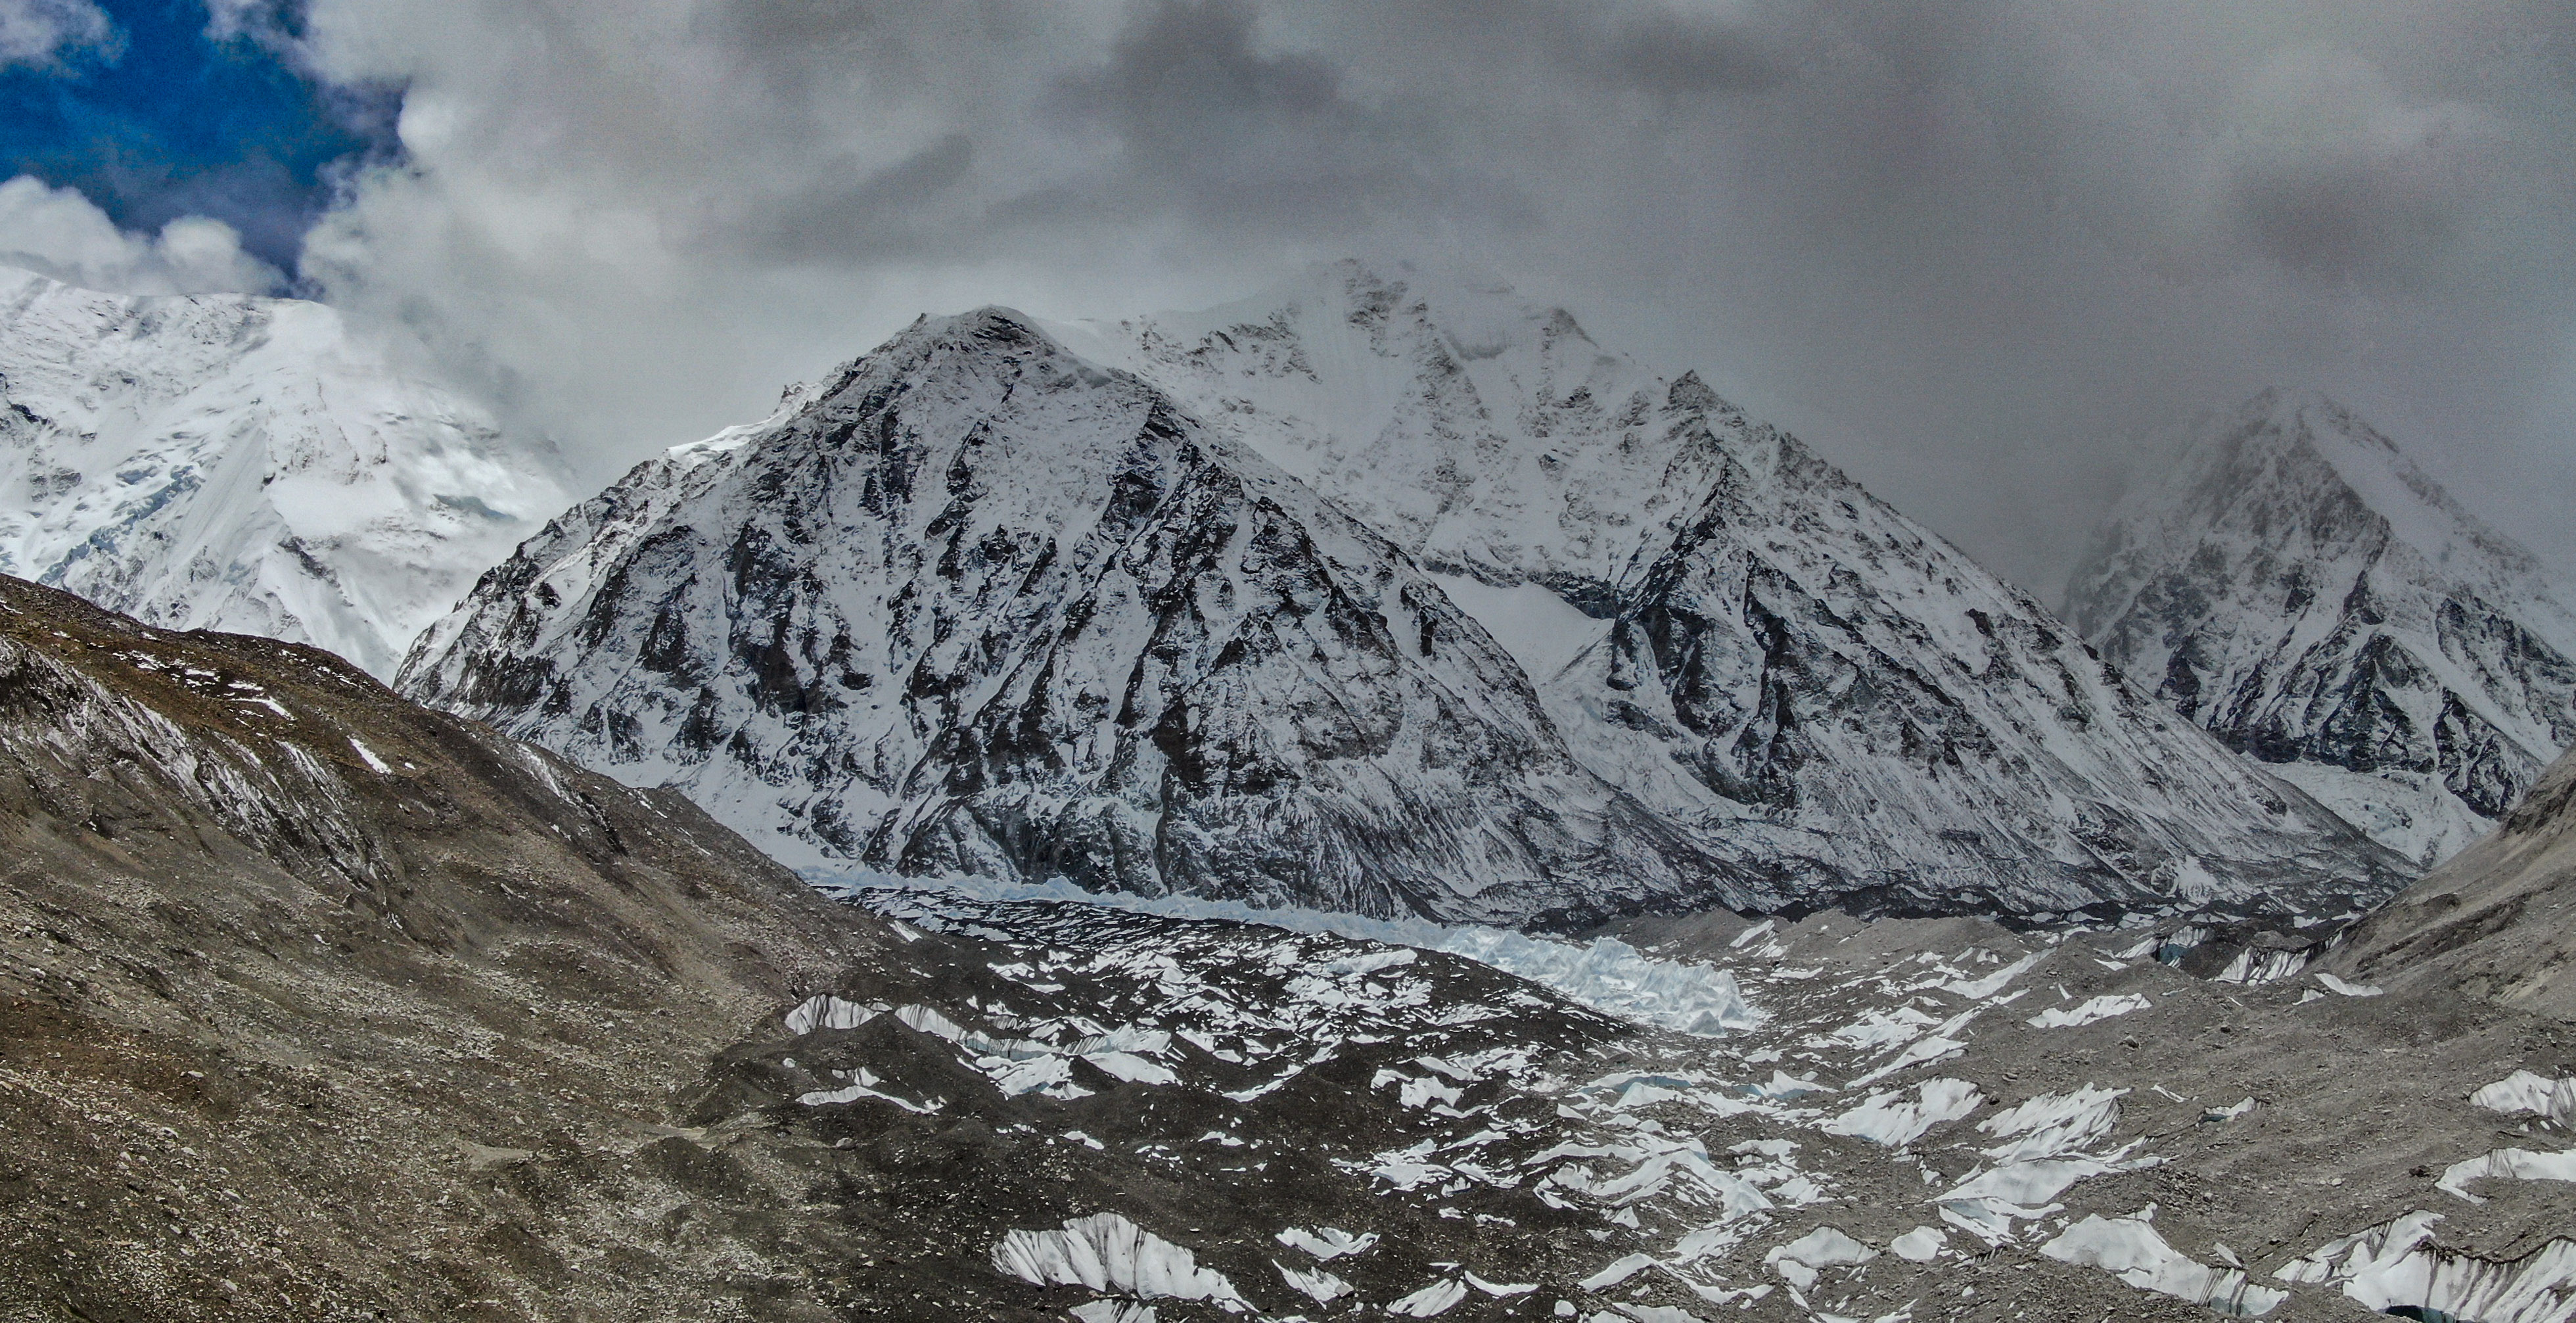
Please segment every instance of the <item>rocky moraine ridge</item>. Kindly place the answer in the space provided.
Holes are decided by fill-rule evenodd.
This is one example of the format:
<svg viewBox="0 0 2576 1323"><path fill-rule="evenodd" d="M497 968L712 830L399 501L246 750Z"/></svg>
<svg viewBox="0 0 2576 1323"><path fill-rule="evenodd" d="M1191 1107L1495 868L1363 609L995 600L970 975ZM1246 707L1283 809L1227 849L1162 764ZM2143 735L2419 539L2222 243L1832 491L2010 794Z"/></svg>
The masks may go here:
<svg viewBox="0 0 2576 1323"><path fill-rule="evenodd" d="M2048 915L2126 910L2322 918L2349 914L2403 884L2405 863L2135 688L2043 608L1692 377L1663 381L1594 346L1568 316L1487 288L1434 295L1346 263L1256 305L1149 324L1052 330L1000 309L919 324L756 423L650 461L528 542L415 646L398 686L636 784L673 786L793 863L1074 880L1087 888L1561 926L1624 912L1705 908Z"/></svg>

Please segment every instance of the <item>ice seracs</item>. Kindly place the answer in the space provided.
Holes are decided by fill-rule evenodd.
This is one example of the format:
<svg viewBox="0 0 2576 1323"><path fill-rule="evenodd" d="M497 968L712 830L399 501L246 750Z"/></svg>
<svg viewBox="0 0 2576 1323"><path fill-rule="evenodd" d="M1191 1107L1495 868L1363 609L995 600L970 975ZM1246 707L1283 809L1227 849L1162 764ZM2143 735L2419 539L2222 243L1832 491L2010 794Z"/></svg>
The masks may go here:
<svg viewBox="0 0 2576 1323"><path fill-rule="evenodd" d="M2446 1249L2434 1240L2439 1215L2419 1210L2340 1238L2278 1268L2273 1276L2285 1283L2332 1284L2366 1309L2389 1315L2406 1309L2412 1317L2474 1320L2478 1323L2565 1323L2576 1318L2576 1240L2555 1237L2517 1259L2500 1262Z"/></svg>
<svg viewBox="0 0 2576 1323"><path fill-rule="evenodd" d="M994 1248L992 1258L996 1270L1034 1284L1080 1285L1096 1291L1144 1299L1208 1300L1233 1313L1249 1307L1226 1276L1199 1266L1191 1252L1141 1228L1120 1213L1104 1212L1067 1220L1059 1228L1040 1231L1011 1230Z"/></svg>
<svg viewBox="0 0 2576 1323"><path fill-rule="evenodd" d="M2067 616L2094 646L2183 714L2424 867L2442 860L2484 831L2576 737L2576 594L2529 551L2481 521L2360 417L2324 396L2264 393L2231 414L2203 420L2163 479L2133 492L2113 514L2067 587Z"/></svg>
<svg viewBox="0 0 2576 1323"><path fill-rule="evenodd" d="M2152 1225L2155 1208L2151 1205L2137 1214L2118 1218L2091 1214L2039 1248L2039 1253L2055 1260L2110 1271L2130 1286L2203 1304L2224 1315L2256 1317L2267 1314L2290 1296L2287 1291L2252 1283L2243 1266L2212 1268L2182 1255L2165 1242Z"/></svg>
<svg viewBox="0 0 2576 1323"><path fill-rule="evenodd" d="M2473 1105L2511 1115L2531 1115L2561 1127L2576 1127L2576 1077L2553 1078L2526 1070L2518 1070L2504 1079L2481 1087L2472 1094L2470 1100Z"/></svg>
<svg viewBox="0 0 2576 1323"><path fill-rule="evenodd" d="M62 587L156 626L245 632L321 646L389 679L419 629L452 608L479 576L568 499L550 451L530 437L506 437L472 404L354 335L333 310L317 303L231 295L127 296L91 292L7 267L0 271L0 571Z"/></svg>

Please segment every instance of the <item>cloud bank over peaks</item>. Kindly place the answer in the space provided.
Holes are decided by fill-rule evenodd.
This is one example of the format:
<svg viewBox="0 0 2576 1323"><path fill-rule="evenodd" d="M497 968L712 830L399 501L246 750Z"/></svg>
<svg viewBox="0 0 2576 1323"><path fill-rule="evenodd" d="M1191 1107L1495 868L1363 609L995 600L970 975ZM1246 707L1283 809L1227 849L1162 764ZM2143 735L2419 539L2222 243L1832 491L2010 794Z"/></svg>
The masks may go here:
<svg viewBox="0 0 2576 1323"><path fill-rule="evenodd" d="M201 216L175 218L150 235L122 230L103 211L75 188L52 188L30 175L0 183L0 264L33 271L70 284L108 292L136 294L270 293L284 282L278 270L244 252L238 232L224 222Z"/></svg>
<svg viewBox="0 0 2576 1323"><path fill-rule="evenodd" d="M1988 0L1837 5L1815 0L985 0L937 7L876 0L307 0L261 30L295 45L297 66L338 87L402 87L398 155L357 168L304 250L300 275L353 315L407 323L506 408L608 476L646 453L764 413L781 383L823 372L925 313L1000 303L1061 320L1220 304L1342 255L1468 260L1575 310L1598 338L1668 371L1692 367L2016 579L2055 583L2154 425L2273 386L2330 390L2402 437L2446 483L2527 539L2576 557L2576 533L2553 515L2576 470L2576 10L2518 0L2179 0L2149 8ZM222 13L285 14L268 0L225 0Z"/></svg>

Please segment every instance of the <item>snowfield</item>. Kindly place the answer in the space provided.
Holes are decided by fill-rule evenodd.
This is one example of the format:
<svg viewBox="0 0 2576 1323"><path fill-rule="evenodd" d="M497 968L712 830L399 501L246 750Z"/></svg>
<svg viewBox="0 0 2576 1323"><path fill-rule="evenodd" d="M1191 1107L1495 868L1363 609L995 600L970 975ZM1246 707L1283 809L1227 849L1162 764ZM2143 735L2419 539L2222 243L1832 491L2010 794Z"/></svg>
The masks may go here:
<svg viewBox="0 0 2576 1323"><path fill-rule="evenodd" d="M217 629L316 644L388 680L421 629L453 608L479 576L566 504L564 474L535 438L505 436L468 401L352 335L334 311L317 303L241 296L118 296L77 289L26 272L0 272L0 571L67 589L157 627Z"/></svg>

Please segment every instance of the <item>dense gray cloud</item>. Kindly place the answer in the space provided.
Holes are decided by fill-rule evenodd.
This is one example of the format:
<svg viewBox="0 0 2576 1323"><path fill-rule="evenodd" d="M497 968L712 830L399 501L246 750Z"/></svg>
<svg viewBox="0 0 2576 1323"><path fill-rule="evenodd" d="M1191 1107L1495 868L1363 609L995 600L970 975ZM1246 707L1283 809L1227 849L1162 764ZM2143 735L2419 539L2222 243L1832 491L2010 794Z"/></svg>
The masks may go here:
<svg viewBox="0 0 2576 1323"><path fill-rule="evenodd" d="M308 0L298 30L308 64L335 81L404 84L403 160L363 171L308 245L304 276L348 309L422 330L515 412L606 468L762 411L781 385L857 353L916 314L996 301L1068 318L1210 303L1249 292L1301 263L1355 253L1472 261L1574 308L1602 341L1668 368L1697 367L2004 571L2045 587L2162 424L2269 384L2330 389L2363 409L2505 526L2576 564L2576 535L2559 518L2576 473L2576 18L2565 5L2490 0L2180 0L2149 6L1934 0L1856 6L1805 0L981 0L934 6L866 0Z"/></svg>

